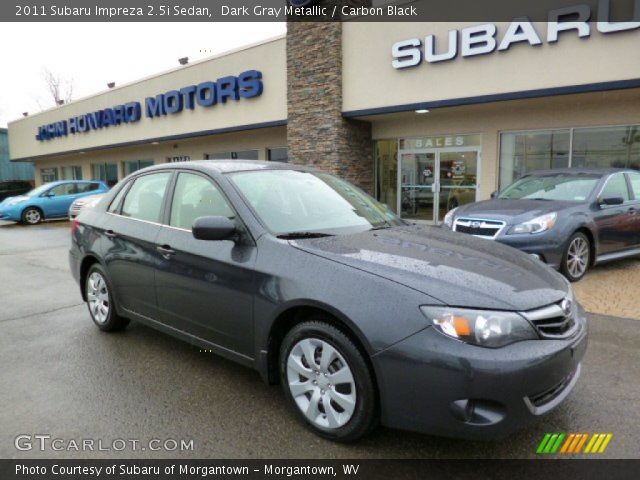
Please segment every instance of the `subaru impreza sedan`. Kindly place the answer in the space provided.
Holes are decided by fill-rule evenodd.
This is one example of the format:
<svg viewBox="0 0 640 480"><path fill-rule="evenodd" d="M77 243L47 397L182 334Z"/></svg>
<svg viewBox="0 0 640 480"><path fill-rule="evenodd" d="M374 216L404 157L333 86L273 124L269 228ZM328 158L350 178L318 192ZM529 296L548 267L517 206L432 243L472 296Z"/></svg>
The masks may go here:
<svg viewBox="0 0 640 480"><path fill-rule="evenodd" d="M586 314L575 300L569 283L559 274L533 258L510 247L437 228L407 223L356 187L335 176L308 168L276 163L236 160L190 162L149 167L127 177L93 208L82 211L72 224L71 269L95 326L104 331L123 329L133 319L256 370L268 384L280 383L294 411L307 426L323 437L343 441L357 440L377 424L440 435L470 438L502 437L549 412L565 400L577 382L587 342Z"/></svg>

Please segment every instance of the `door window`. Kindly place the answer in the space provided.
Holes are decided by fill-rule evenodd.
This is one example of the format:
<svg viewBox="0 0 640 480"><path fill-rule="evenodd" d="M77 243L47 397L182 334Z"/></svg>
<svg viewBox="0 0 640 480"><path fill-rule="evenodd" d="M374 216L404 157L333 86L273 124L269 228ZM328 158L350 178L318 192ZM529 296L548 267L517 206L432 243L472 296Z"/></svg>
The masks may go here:
<svg viewBox="0 0 640 480"><path fill-rule="evenodd" d="M66 183L57 186L51 189L47 192L52 195L57 197L62 196L69 195L77 193L76 184L70 183Z"/></svg>
<svg viewBox="0 0 640 480"><path fill-rule="evenodd" d="M626 201L630 200L629 192L627 184L626 179L623 173L616 173L609 178L600 196L601 198L616 197L622 197Z"/></svg>
<svg viewBox="0 0 640 480"><path fill-rule="evenodd" d="M97 190L99 188L99 184L97 183L82 183L77 185L77 189L78 193L86 193Z"/></svg>
<svg viewBox="0 0 640 480"><path fill-rule="evenodd" d="M229 218L233 218L235 214L218 188L209 180L199 175L187 173L180 173L176 185L171 209L170 226L191 230L194 222L198 217L209 216L223 216Z"/></svg>
<svg viewBox="0 0 640 480"><path fill-rule="evenodd" d="M631 182L632 190L633 191L635 200L640 200L640 173L629 173L629 178Z"/></svg>
<svg viewBox="0 0 640 480"><path fill-rule="evenodd" d="M161 219L162 206L168 182L171 176L171 172L164 172L155 174L145 175L136 179L127 194L124 201L121 214L128 217L151 222L159 223Z"/></svg>

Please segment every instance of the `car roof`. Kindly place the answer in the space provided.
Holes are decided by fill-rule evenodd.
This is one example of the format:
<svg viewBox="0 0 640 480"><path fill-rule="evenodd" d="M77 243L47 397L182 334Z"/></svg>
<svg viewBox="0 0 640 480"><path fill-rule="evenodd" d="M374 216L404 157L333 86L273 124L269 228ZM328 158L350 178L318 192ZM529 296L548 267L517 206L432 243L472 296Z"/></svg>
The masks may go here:
<svg viewBox="0 0 640 480"><path fill-rule="evenodd" d="M192 167L196 167L214 172L223 174L246 171L265 170L287 170L314 171L314 169L309 167L279 162L252 160L236 159L234 160L196 160L184 162L166 163L156 165L145 168L144 171L150 171L158 169Z"/></svg>
<svg viewBox="0 0 640 480"><path fill-rule="evenodd" d="M577 175L584 174L601 175L599 176L622 172L636 172L638 171L628 168L560 168L556 169L539 170L530 172L524 176L538 175L569 174L573 174Z"/></svg>

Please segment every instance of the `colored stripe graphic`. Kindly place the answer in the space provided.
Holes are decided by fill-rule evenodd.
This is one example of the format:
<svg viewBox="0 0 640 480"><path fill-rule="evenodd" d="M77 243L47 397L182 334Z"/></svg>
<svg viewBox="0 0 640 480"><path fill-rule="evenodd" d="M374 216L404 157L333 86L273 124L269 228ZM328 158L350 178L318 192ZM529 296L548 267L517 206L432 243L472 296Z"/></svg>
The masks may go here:
<svg viewBox="0 0 640 480"><path fill-rule="evenodd" d="M546 433L536 450L536 454L554 454L558 453L562 454L599 453L603 453L606 449L613 436L613 433L596 433L592 434L586 433Z"/></svg>

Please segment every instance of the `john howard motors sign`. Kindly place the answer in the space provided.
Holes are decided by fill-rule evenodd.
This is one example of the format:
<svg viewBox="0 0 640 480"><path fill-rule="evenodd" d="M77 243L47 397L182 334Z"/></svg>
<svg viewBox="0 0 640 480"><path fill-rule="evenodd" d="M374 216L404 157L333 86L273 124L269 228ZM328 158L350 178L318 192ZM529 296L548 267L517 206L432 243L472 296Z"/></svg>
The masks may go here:
<svg viewBox="0 0 640 480"><path fill-rule="evenodd" d="M220 78L215 81L206 81L196 85L192 85L147 97L144 101L144 115L149 118L178 114L185 109L205 108L212 107L219 103L233 102L259 96L263 93L262 72L255 70L248 70L236 76L228 76ZM94 130L100 130L112 126L132 124L141 120L143 113L143 104L138 101L132 101L127 103L121 104L62 120L38 127L36 138L39 141L46 141L72 134L85 133Z"/></svg>

